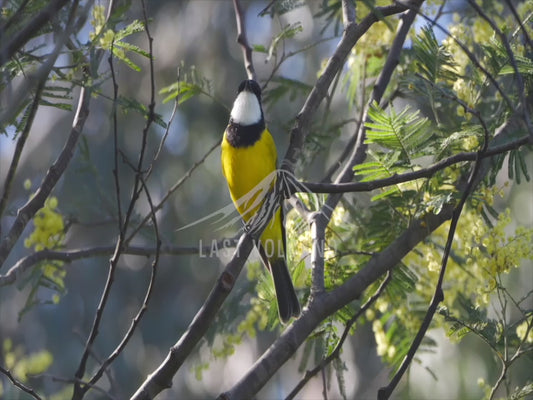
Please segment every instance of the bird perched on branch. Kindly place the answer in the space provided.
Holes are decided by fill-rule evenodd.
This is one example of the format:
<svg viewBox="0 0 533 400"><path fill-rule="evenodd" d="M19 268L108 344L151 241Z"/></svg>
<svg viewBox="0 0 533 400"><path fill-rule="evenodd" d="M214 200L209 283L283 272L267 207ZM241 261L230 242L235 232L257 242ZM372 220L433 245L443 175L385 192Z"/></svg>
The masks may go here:
<svg viewBox="0 0 533 400"><path fill-rule="evenodd" d="M261 89L255 80L245 80L238 86L238 93L232 108L228 125L224 133L221 158L223 173L227 181L230 194L237 209L246 223L250 222L259 212L263 203L267 202L276 179L277 150L271 134L266 127L261 102ZM282 323L300 315L300 307L286 262L286 246L282 207L279 207L256 242L263 263L272 274L276 293L279 315ZM280 204L271 204L269 206L276 207Z"/></svg>

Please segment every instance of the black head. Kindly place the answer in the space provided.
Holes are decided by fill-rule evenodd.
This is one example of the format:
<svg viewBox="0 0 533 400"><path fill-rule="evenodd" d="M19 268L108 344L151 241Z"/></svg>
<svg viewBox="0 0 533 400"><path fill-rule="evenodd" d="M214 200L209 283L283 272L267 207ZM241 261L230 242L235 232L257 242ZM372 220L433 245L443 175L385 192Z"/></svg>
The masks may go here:
<svg viewBox="0 0 533 400"><path fill-rule="evenodd" d="M259 100L261 100L261 89L258 83L254 80L245 80L240 83L240 84L238 88L238 93L242 92L244 90L251 92L252 92L256 95Z"/></svg>

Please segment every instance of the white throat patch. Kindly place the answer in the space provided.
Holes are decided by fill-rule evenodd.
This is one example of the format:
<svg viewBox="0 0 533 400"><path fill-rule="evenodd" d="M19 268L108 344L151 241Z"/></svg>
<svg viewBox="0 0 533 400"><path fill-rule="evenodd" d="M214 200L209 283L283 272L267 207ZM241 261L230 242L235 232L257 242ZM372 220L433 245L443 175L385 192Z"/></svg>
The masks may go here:
<svg viewBox="0 0 533 400"><path fill-rule="evenodd" d="M254 93L244 90L239 93L233 105L230 116L235 123L242 125L251 125L260 122L261 118L261 108L258 100Z"/></svg>

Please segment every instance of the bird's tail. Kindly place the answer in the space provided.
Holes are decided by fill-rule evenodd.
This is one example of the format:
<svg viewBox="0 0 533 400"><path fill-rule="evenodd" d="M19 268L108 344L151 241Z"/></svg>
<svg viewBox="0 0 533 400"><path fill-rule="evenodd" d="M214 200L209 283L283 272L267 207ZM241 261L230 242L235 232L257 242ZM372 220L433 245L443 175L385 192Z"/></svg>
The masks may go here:
<svg viewBox="0 0 533 400"><path fill-rule="evenodd" d="M300 314L300 304L296 295L290 274L286 262L284 258L269 259L270 269L273 277L278 305L279 316L282 322L285 323L289 321L291 317L298 317Z"/></svg>

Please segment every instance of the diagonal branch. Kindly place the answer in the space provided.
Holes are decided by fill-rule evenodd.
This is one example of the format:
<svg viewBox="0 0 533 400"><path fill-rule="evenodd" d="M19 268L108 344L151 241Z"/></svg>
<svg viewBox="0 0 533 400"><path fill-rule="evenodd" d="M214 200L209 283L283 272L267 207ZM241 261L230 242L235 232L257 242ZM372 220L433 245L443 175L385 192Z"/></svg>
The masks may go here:
<svg viewBox="0 0 533 400"><path fill-rule="evenodd" d="M447 220L451 218L453 207L446 205L438 215L430 214L423 219L415 220L397 239L381 252L373 256L359 272L342 285L329 292L325 293L314 301L312 305L304 309L301 316L291 325L281 335L234 386L219 396L219 400L242 399L252 398L278 370L296 351L322 320L352 301L359 298L367 288L384 274L395 267L398 261L411 251L416 245Z"/></svg>
<svg viewBox="0 0 533 400"><path fill-rule="evenodd" d="M37 400L41 400L42 398L31 388L25 385L19 380L15 377L12 374L8 369L4 369L1 365L0 367L0 372L4 374L13 384L15 386L19 388L35 399Z"/></svg>
<svg viewBox="0 0 533 400"><path fill-rule="evenodd" d="M17 211L17 216L6 236L2 240L0 244L0 267L2 266L11 250L22 233L27 224L39 209L43 206L45 201L63 173L66 169L73 155L78 140L89 113L89 105L91 97L91 91L82 87L80 94L78 105L70 133L64 146L59 155L47 172L40 186L33 197Z"/></svg>

